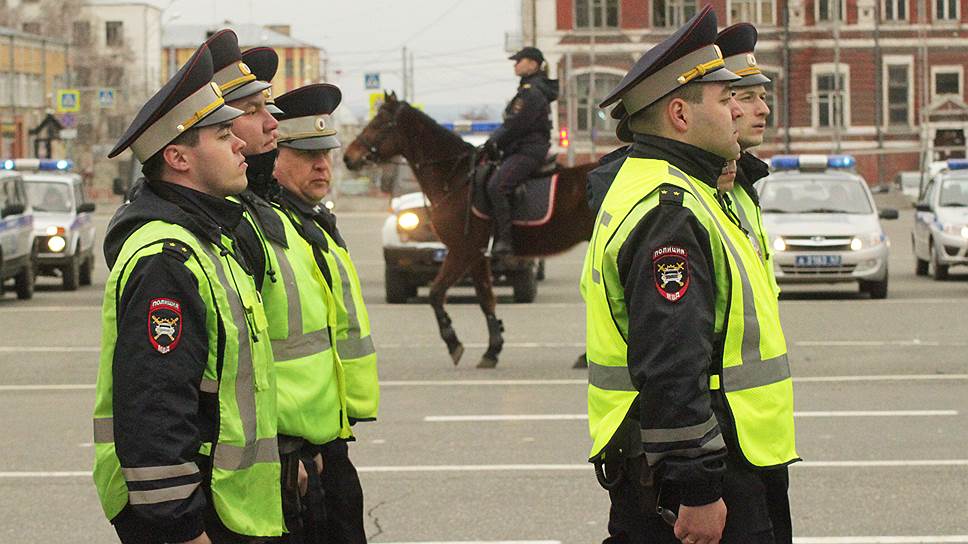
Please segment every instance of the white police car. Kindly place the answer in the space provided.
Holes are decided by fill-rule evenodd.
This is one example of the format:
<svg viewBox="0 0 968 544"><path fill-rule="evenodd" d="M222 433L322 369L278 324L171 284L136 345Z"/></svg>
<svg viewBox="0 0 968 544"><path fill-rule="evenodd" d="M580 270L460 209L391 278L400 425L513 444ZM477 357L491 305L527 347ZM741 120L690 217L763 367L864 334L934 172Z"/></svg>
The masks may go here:
<svg viewBox="0 0 968 544"><path fill-rule="evenodd" d="M878 212L871 193L865 180L854 172L855 158L845 155L782 155L771 159L772 174L757 182L765 229L770 237L774 258L774 269L778 283L825 283L858 282L861 290L874 298L887 297L889 241L878 219L897 219L898 210L885 209Z"/></svg>
<svg viewBox="0 0 968 544"><path fill-rule="evenodd" d="M946 279L950 266L968 265L968 159L953 159L946 162L946 168L932 178L927 184L921 199L917 203L912 241L916 262L916 275L929 275L938 280Z"/></svg>
<svg viewBox="0 0 968 544"><path fill-rule="evenodd" d="M23 179L20 173L0 170L0 295L6 284L13 282L18 299L29 299L33 297L34 283L32 240L33 236L34 220L29 208Z"/></svg>
<svg viewBox="0 0 968 544"><path fill-rule="evenodd" d="M34 242L36 275L60 276L64 290L76 290L79 285L91 285L95 259L94 251L95 229L93 221L94 203L85 199L81 176L71 172L72 162L65 160L15 159L0 162L4 169L14 169L22 173L28 201L34 215Z"/></svg>

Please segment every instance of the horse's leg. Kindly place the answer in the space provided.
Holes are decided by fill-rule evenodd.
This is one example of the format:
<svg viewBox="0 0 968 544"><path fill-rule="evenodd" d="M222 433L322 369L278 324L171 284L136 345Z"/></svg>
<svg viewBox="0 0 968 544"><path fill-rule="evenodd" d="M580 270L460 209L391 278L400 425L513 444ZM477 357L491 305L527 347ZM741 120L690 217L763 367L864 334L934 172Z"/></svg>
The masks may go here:
<svg viewBox="0 0 968 544"><path fill-rule="evenodd" d="M489 337L488 348L476 368L493 368L497 365L499 355L502 350L504 341L502 334L504 330L502 321L497 318L495 314L496 301L493 291L490 260L482 257L480 261L472 268L472 278L480 306L486 318Z"/></svg>
<svg viewBox="0 0 968 544"><path fill-rule="evenodd" d="M438 273L430 287L430 303L434 311L441 337L445 341L449 353L455 366L459 363L465 348L459 340L453 327L451 319L445 310L444 306L448 289L461 278L468 266L467 256L460 252L450 251L446 256Z"/></svg>

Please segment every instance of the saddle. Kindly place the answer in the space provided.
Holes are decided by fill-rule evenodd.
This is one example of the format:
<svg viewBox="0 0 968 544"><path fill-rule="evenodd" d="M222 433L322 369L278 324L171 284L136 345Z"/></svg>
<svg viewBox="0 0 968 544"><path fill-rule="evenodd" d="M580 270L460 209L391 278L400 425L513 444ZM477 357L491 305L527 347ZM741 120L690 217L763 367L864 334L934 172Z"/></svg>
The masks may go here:
<svg viewBox="0 0 968 544"><path fill-rule="evenodd" d="M512 225L524 227L538 227L546 224L553 216L558 177L557 154L551 154L546 159L542 166L525 181L519 185L511 196ZM485 220L490 220L492 207L486 188L489 179L498 165L495 161L480 166L475 170L472 180L472 204L471 209L475 216Z"/></svg>

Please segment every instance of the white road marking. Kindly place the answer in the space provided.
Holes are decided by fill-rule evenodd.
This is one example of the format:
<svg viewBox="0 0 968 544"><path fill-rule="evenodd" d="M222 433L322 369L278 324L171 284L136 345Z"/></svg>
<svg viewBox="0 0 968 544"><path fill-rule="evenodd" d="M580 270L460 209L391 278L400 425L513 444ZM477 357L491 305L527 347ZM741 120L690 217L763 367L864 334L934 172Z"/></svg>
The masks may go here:
<svg viewBox="0 0 968 544"><path fill-rule="evenodd" d="M805 347L882 347L886 346L901 347L961 347L968 346L968 342L958 341L924 341L916 338L909 340L892 340L888 341L870 340L822 340L814 341L810 340L798 341L793 342L794 346Z"/></svg>
<svg viewBox="0 0 968 544"><path fill-rule="evenodd" d="M383 544L561 544L561 542L557 540L544 540L540 541L530 540L517 540L513 541L436 541L432 542L428 541L403 542L393 543L380 543Z"/></svg>
<svg viewBox="0 0 968 544"><path fill-rule="evenodd" d="M543 386L576 385L583 386L587 385L587 379L512 379L500 380L468 379L466 380L385 380L380 382L381 387L391 388L404 387L426 387L483 386ZM968 374L938 374L916 375L869 375L847 376L823 376L794 378L794 383L862 382L869 381L903 381L968 380ZM0 385L0 392L74 390L91 390L95 388L95 384L25 384L23 385Z"/></svg>
<svg viewBox="0 0 968 544"><path fill-rule="evenodd" d="M86 353L96 353L100 352L100 347L89 346L83 347L35 346L0 346L0 353L77 353L81 352Z"/></svg>
<svg viewBox="0 0 968 544"><path fill-rule="evenodd" d="M469 472L517 472L521 471L542 472L564 472L593 471L591 463L578 463L576 464L505 464L483 465L403 465L381 466L358 466L357 471L363 473L414 473ZM841 461L812 461L800 462L790 466L796 469L819 468L884 468L907 467L968 467L968 459L954 459L928 460L919 459L915 460L871 460ZM0 473L0 479L61 478L85 478L93 476L91 471L9 471Z"/></svg>
<svg viewBox="0 0 968 544"><path fill-rule="evenodd" d="M542 421L565 420L587 420L588 416L584 414L492 414L488 415L457 415L427 416L423 418L423 422L490 422L513 421ZM949 416L956 416L960 413L955 410L897 410L893 411L812 411L794 412L794 417L811 417L815 418L824 417L914 417Z"/></svg>
<svg viewBox="0 0 968 544"><path fill-rule="evenodd" d="M34 312L66 312L89 311L101 311L102 307L98 305L57 306L52 305L50 306L21 306L9 308L0 308L0 314L5 313Z"/></svg>
<svg viewBox="0 0 968 544"><path fill-rule="evenodd" d="M551 349L555 348L580 349L585 349L585 342L504 342L504 348L528 349ZM441 348L444 346L440 340L435 342L421 343L377 343L377 350L384 349L402 349L411 350L417 348ZM465 348L471 348L478 349L487 348L489 344L482 342L467 342L463 344Z"/></svg>
<svg viewBox="0 0 968 544"><path fill-rule="evenodd" d="M793 537L794 544L949 544L954 543L961 544L968 543L968 535L945 535L941 536L872 536L828 537Z"/></svg>

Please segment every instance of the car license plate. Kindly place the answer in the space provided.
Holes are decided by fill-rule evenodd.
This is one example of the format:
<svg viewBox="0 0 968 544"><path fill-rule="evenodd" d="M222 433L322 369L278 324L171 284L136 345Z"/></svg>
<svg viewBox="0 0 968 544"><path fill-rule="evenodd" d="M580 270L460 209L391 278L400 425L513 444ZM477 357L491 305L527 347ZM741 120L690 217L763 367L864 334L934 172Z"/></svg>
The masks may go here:
<svg viewBox="0 0 968 544"><path fill-rule="evenodd" d="M795 266L800 267L835 267L841 265L841 256L837 255L799 255L795 257Z"/></svg>
<svg viewBox="0 0 968 544"><path fill-rule="evenodd" d="M435 249L432 255L433 262L442 262L445 258L448 252L446 248L440 249Z"/></svg>

